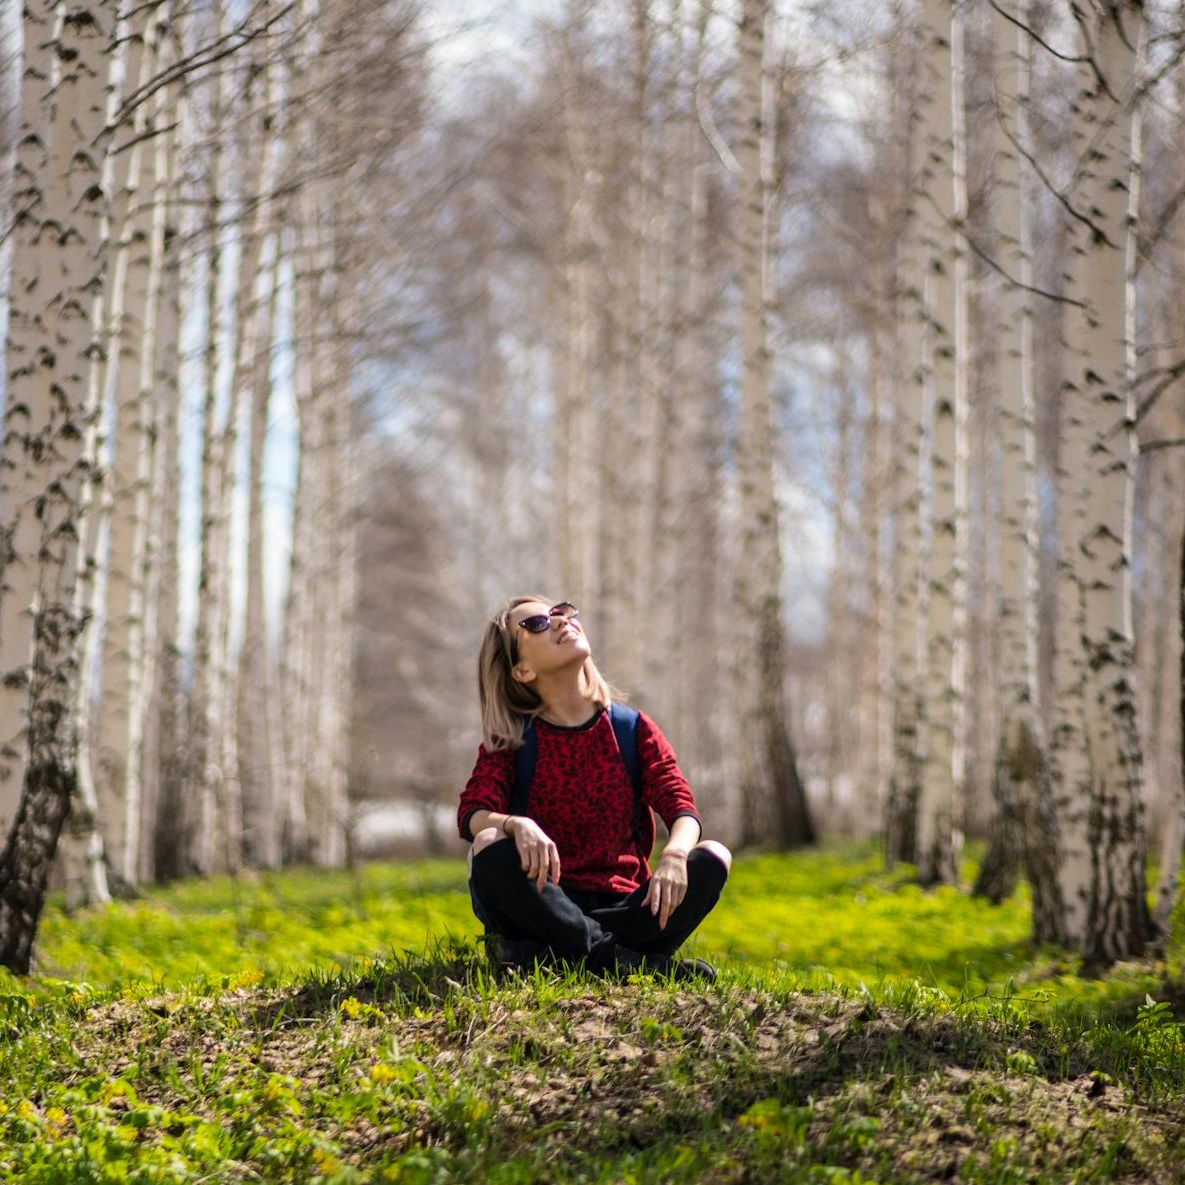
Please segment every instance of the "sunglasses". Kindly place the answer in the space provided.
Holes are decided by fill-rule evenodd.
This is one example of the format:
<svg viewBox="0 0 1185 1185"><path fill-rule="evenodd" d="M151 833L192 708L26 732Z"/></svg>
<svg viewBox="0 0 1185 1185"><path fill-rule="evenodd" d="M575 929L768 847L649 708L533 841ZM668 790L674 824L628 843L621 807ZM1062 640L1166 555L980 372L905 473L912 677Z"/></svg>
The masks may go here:
<svg viewBox="0 0 1185 1185"><path fill-rule="evenodd" d="M551 608L547 614L538 614L527 617L518 622L518 626L534 634L544 633L549 629L553 620L559 618L570 621L578 618L579 612L575 606L568 602L561 602Z"/></svg>

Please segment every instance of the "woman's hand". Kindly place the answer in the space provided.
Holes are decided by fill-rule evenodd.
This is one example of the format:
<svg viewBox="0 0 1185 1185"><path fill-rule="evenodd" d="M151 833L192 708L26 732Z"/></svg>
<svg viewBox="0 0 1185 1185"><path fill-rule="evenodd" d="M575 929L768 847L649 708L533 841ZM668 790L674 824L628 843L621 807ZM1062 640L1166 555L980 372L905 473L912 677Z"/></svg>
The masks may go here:
<svg viewBox="0 0 1185 1185"><path fill-rule="evenodd" d="M535 821L525 816L508 816L502 828L514 839L523 869L530 879L537 881L537 891L541 892L550 877L553 884L558 884L560 877L560 860L557 846Z"/></svg>
<svg viewBox="0 0 1185 1185"><path fill-rule="evenodd" d="M650 906L652 915L658 915L660 928L664 930L670 916L686 896L688 884L686 853L668 848L662 854L650 881L643 904Z"/></svg>

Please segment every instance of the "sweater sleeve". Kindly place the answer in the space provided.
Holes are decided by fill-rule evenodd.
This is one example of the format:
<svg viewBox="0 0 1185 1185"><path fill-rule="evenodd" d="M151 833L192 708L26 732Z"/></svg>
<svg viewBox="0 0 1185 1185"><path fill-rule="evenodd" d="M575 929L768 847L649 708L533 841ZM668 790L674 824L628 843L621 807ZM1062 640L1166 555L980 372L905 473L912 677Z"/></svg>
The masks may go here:
<svg viewBox="0 0 1185 1185"><path fill-rule="evenodd" d="M508 811L514 774L514 750L487 750L483 743L480 747L474 768L460 797L457 816L459 833L462 839L471 842L473 838L470 827L470 818L478 809L504 813Z"/></svg>
<svg viewBox="0 0 1185 1185"><path fill-rule="evenodd" d="M701 820L689 785L678 765L674 751L656 723L644 713L639 712L638 731L638 751L642 780L643 800L659 814L668 829L679 816L688 815Z"/></svg>

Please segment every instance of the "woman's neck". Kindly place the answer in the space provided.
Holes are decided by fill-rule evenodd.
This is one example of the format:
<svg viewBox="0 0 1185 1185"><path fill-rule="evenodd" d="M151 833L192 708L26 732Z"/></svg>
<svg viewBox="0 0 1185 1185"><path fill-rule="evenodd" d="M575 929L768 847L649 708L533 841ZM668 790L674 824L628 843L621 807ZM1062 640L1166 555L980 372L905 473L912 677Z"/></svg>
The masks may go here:
<svg viewBox="0 0 1185 1185"><path fill-rule="evenodd" d="M587 721L596 709L596 704L582 670L576 672L576 678L560 676L542 685L537 684L536 688L542 701L542 715L547 721L564 726L580 725Z"/></svg>

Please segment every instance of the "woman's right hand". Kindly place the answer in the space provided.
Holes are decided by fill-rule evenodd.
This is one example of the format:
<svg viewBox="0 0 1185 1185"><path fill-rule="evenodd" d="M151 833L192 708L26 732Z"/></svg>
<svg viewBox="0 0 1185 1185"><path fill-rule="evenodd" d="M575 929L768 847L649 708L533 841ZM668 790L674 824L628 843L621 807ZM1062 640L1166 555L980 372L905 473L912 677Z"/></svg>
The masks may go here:
<svg viewBox="0 0 1185 1185"><path fill-rule="evenodd" d="M553 884L558 884L560 877L560 860L557 846L534 820L525 816L508 816L504 824L504 830L514 839L523 869L529 878L536 881L537 891L541 892L550 877Z"/></svg>

